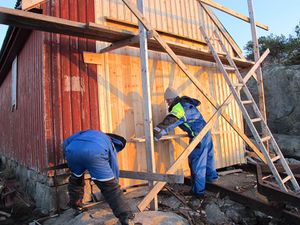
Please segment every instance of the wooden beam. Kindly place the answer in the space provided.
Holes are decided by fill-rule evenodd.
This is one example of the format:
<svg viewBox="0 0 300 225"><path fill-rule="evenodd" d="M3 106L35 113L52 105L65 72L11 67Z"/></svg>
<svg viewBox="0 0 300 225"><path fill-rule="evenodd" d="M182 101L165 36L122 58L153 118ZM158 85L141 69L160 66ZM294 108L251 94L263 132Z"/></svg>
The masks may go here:
<svg viewBox="0 0 300 225"><path fill-rule="evenodd" d="M55 17L28 12L20 10L11 9L0 7L0 23L12 26L35 30L57 33L67 35L80 37L112 43L115 42L131 38L139 34L121 29L113 28L93 23L84 23L72 21ZM201 48L197 48L172 42L168 42L169 45L174 52L178 55L213 62L214 60L210 52ZM148 42L148 50L163 52L165 50L154 40L150 39ZM236 65L242 68L248 68L254 64L248 61L237 58L234 58ZM226 65L227 60L224 56L219 56ZM138 43L137 43L128 46L139 47Z"/></svg>
<svg viewBox="0 0 300 225"><path fill-rule="evenodd" d="M230 15L242 20L246 22L250 23L250 18L246 16L236 12L233 10L229 8L225 7L220 4L217 3L210 0L197 0L198 2L206 4L212 7ZM269 29L269 27L268 26L258 22L255 23L256 26L268 31Z"/></svg>
<svg viewBox="0 0 300 225"><path fill-rule="evenodd" d="M176 139L182 138L186 138L189 136L186 134L179 134L175 135L166 135L159 139L159 141L173 140ZM140 143L145 142L145 137L135 137L137 138L132 138L127 141L129 142L136 142Z"/></svg>
<svg viewBox="0 0 300 225"><path fill-rule="evenodd" d="M150 86L150 80L148 53L148 49L147 32L142 23L139 22L139 27L140 59L141 64L142 86L143 100L144 122L144 129L145 137L146 153L147 171L150 172L155 173L156 169L155 163L154 148L153 122L152 114ZM150 210L158 210L158 203L157 196L154 196L153 200L150 205ZM137 5L140 12L142 15L144 12L144 0L137 0ZM149 182L149 187L152 188L155 182Z"/></svg>
<svg viewBox="0 0 300 225"><path fill-rule="evenodd" d="M23 0L21 1L22 9L23 10L27 10L32 8L38 5L38 4L42 4L40 3L47 1L45 0Z"/></svg>
<svg viewBox="0 0 300 225"><path fill-rule="evenodd" d="M248 7L250 19L251 29L253 48L253 50L254 58L256 62L258 61L260 57L259 46L256 29L254 15L253 2L252 0L248 0ZM259 109L266 124L267 124L266 108L264 90L262 71L261 67L257 67L259 68L256 70L257 80L258 93L259 105ZM264 122L261 122L262 132L264 137L268 136L268 132L265 126L264 127ZM269 145L268 141L264 143L268 151L269 151Z"/></svg>
<svg viewBox="0 0 300 225"><path fill-rule="evenodd" d="M104 53L112 51L126 46L132 45L136 43L139 43L140 39L140 35L136 35L132 37L127 39L118 41L113 43L109 46L105 48L100 50L99 53ZM152 38L152 32L147 32L146 36L148 39Z"/></svg>
<svg viewBox="0 0 300 225"><path fill-rule="evenodd" d="M227 31L223 25L215 15L205 4L201 3L200 3L206 12L216 25L220 31L224 36L234 50L241 59L246 60L246 59L243 54L240 48L236 43L229 33Z"/></svg>
<svg viewBox="0 0 300 225"><path fill-rule="evenodd" d="M253 76L255 72L260 66L262 62L263 62L270 52L270 51L268 48L257 61L255 64L244 77L244 80L246 80L245 84L252 76Z"/></svg>
<svg viewBox="0 0 300 225"><path fill-rule="evenodd" d="M26 29L37 30L62 34L67 35L80 37L103 41L110 42L114 42L128 38L134 36L135 34L131 32L118 29L111 28L97 24L93 23L87 23L89 24L68 20L59 18L25 11L0 7L0 23L12 26L20 27Z"/></svg>
<svg viewBox="0 0 300 225"><path fill-rule="evenodd" d="M152 30L153 34L153 37L159 42L162 47L185 74L197 88L208 101L212 104L215 109L219 109L219 105L215 99L208 93L201 88L202 86L198 80L189 72L187 68L184 64L171 48L168 45L150 25L144 18L136 9L132 7L128 0L122 0L136 17L143 23L146 29L151 30ZM261 159L263 162L267 162L265 158L260 151L244 133L244 131L237 126L227 113L223 112L222 113L223 118L231 125L231 126L238 134Z"/></svg>
<svg viewBox="0 0 300 225"><path fill-rule="evenodd" d="M113 43L109 46L100 50L99 53L104 53L109 52L123 47L136 43L140 42L139 41L139 35L138 35L131 37L131 38L119 41Z"/></svg>
<svg viewBox="0 0 300 225"><path fill-rule="evenodd" d="M196 39L186 36L181 35L164 30L156 29L156 30L159 34L164 36L171 37L178 39L187 41L193 43L206 45L206 42L202 40ZM111 17L105 17L106 21L110 23L119 24L123 26L135 28L138 28L138 24L136 23L131 22Z"/></svg>
<svg viewBox="0 0 300 225"><path fill-rule="evenodd" d="M120 170L120 177L122 178L135 179L140 180L157 181L161 181L169 183L180 183L180 184L184 183L184 177L183 175L165 174L154 173L144 172L128 171L124 170Z"/></svg>

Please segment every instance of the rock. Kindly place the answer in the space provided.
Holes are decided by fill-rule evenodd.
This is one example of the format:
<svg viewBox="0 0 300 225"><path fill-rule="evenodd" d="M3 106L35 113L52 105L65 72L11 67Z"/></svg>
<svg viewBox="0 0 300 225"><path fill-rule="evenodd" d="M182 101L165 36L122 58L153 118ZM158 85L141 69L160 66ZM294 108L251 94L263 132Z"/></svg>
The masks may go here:
<svg viewBox="0 0 300 225"><path fill-rule="evenodd" d="M277 133L291 135L300 135L300 106L299 102L300 96L300 66L281 66L271 65L263 68L263 72L265 93L266 103L268 122L270 128L272 132ZM256 82L251 81L248 86L251 92L257 100L257 87Z"/></svg>
<svg viewBox="0 0 300 225"><path fill-rule="evenodd" d="M211 224L228 224L229 222L226 216L225 215L215 203L210 203L205 207L205 211L207 216L207 221Z"/></svg>
<svg viewBox="0 0 300 225"><path fill-rule="evenodd" d="M147 212L137 213L134 220L135 223L140 223L144 225L175 225L173 224L180 225L187 225L189 224L187 220L176 214L171 212L151 211L145 211Z"/></svg>
<svg viewBox="0 0 300 225"><path fill-rule="evenodd" d="M274 136L280 148L285 156L291 157L296 159L300 159L300 136L296 136L280 134L274 134Z"/></svg>
<svg viewBox="0 0 300 225"><path fill-rule="evenodd" d="M241 223L245 217L249 216L247 212L247 210L243 205L236 203L229 208L225 210L225 212L226 216L234 222L237 223Z"/></svg>
<svg viewBox="0 0 300 225"><path fill-rule="evenodd" d="M300 161L293 158L286 158L287 162L290 164L300 164Z"/></svg>
<svg viewBox="0 0 300 225"><path fill-rule="evenodd" d="M181 204L181 202L174 196L159 196L158 200L160 204L162 204L172 209L177 209Z"/></svg>
<svg viewBox="0 0 300 225"><path fill-rule="evenodd" d="M193 198L190 202L191 207L194 209L199 209L201 207L203 200L201 200L197 198Z"/></svg>
<svg viewBox="0 0 300 225"><path fill-rule="evenodd" d="M43 224L47 225L62 225L60 224L69 225L119 225L118 219L113 215L110 209L105 208L99 209L93 209L73 217L73 210L68 210L58 217L54 219L49 220ZM133 223L139 223L145 225L187 225L189 224L187 220L176 214L171 212L151 211L147 211L145 212L141 212L136 214Z"/></svg>

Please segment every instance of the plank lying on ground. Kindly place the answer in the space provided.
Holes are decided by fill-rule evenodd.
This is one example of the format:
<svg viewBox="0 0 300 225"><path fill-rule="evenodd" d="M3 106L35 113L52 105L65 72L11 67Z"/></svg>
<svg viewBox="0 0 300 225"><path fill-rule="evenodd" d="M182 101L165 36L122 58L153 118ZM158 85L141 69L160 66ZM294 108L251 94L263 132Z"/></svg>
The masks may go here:
<svg viewBox="0 0 300 225"><path fill-rule="evenodd" d="M0 23L4 24L28 29L37 30L56 33L80 37L112 43L132 38L139 33L136 33L121 29L114 28L93 23L84 23L72 21L55 17L17 10L0 7ZM177 55L209 61L213 62L214 61L213 57L209 51L204 49L196 48L172 42L167 42L171 48ZM148 46L149 50L164 52L164 49L154 40L150 38ZM247 68L253 65L253 62L249 62L241 59L235 58L235 63L240 67ZM220 56L225 64L227 61L224 56ZM138 42L129 46L139 47Z"/></svg>
<svg viewBox="0 0 300 225"><path fill-rule="evenodd" d="M223 6L222 5L217 3L210 0L197 0L201 3L207 4L208 5L223 12L233 16L249 23L250 23L250 18L239 13L238 13L231 9ZM261 28L265 30L269 30L268 26L258 22L255 23L256 26Z"/></svg>
<svg viewBox="0 0 300 225"><path fill-rule="evenodd" d="M169 183L180 183L180 184L184 183L184 176L182 175L166 174L152 173L144 172L128 171L124 170L120 170L120 177L123 178L135 179L140 180L157 181L161 181Z"/></svg>
<svg viewBox="0 0 300 225"><path fill-rule="evenodd" d="M235 173L240 173L244 171L241 169L233 169L235 170L231 170L219 172L218 173L219 176L223 176Z"/></svg>

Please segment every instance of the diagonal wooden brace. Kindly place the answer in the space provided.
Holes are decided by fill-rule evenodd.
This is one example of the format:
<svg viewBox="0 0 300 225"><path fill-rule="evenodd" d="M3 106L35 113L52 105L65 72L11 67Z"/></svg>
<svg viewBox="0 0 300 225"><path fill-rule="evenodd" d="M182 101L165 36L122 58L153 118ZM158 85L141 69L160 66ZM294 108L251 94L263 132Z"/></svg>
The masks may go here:
<svg viewBox="0 0 300 225"><path fill-rule="evenodd" d="M138 43L140 39L140 35L138 34L130 38L118 41L113 43L107 47L100 50L99 53L103 53L110 52L110 51L118 49L123 47L132 45L133 44ZM150 39L152 38L153 34L154 33L150 32L151 31L147 32L147 38Z"/></svg>
<svg viewBox="0 0 300 225"><path fill-rule="evenodd" d="M270 52L270 51L268 48L261 56L257 62L256 62L245 76L243 80L244 80L244 83L246 83L260 66L262 62L263 62Z"/></svg>
<svg viewBox="0 0 300 225"><path fill-rule="evenodd" d="M215 99L208 93L206 93L202 88L201 90L201 85L199 81L189 72L187 68L177 55L174 52L160 36L152 27L140 12L127 1L129 0L122 0L124 3L137 18L144 26L147 30L152 32L153 33L153 37L165 50L168 54L180 68L197 88L208 101L212 104L215 109L219 109L219 105ZM248 145L258 156L262 161L266 163L266 159L260 151L244 133L244 131L237 126L226 112L222 112L222 116L231 126L237 133Z"/></svg>
<svg viewBox="0 0 300 225"><path fill-rule="evenodd" d="M140 42L139 41L139 37L140 39L139 35L137 35L128 39L123 40L115 42L111 44L107 47L104 48L99 51L99 53L104 53L109 52L123 47L136 43Z"/></svg>
<svg viewBox="0 0 300 225"><path fill-rule="evenodd" d="M200 132L193 140L190 144L181 154L176 160L173 164L166 172L166 174L172 174L176 172L178 168L184 160L188 159L187 158L197 145L211 128L219 117L224 109L228 106L228 104L232 99L232 95L227 97L227 98L221 106L213 115L208 121L206 125ZM154 186L150 191L140 203L138 206L139 210L142 211L147 207L151 201L158 193L164 186L167 182L159 182L154 185Z"/></svg>

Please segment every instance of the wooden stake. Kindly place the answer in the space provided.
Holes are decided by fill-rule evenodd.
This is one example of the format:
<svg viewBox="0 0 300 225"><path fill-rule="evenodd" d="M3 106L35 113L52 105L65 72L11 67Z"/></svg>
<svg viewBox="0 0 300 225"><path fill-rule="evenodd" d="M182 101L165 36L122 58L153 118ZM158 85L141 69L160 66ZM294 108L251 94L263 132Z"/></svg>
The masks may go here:
<svg viewBox="0 0 300 225"><path fill-rule="evenodd" d="M259 50L259 46L256 29L254 15L253 2L252 0L248 0L248 7L250 19L251 30L253 46L253 50L255 62L259 61L260 55ZM258 94L259 102L259 108L262 115L264 119L266 124L267 124L266 110L265 102L264 87L263 81L262 70L260 66L256 71L257 77ZM264 137L268 136L268 133L262 122L261 124L263 136ZM269 152L269 146L268 142L265 142L265 146Z"/></svg>
<svg viewBox="0 0 300 225"><path fill-rule="evenodd" d="M150 83L148 63L148 50L147 33L142 23L139 22L140 44L140 57L141 63L142 85L143 89L144 109L144 127L146 143L147 167L148 172L155 173L155 164L154 149L153 128L152 111L151 104ZM150 205L150 210L158 210L158 205L157 196L153 196L153 200ZM140 11L142 14L144 11L144 5L143 0L137 0L137 4ZM154 182L149 181L149 187L152 188L154 184Z"/></svg>

